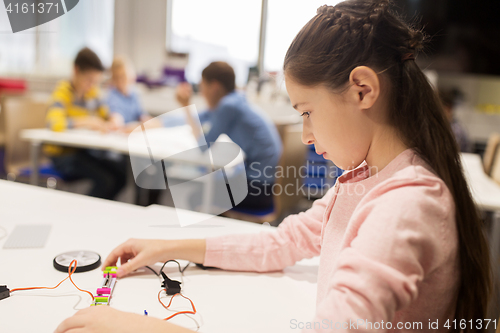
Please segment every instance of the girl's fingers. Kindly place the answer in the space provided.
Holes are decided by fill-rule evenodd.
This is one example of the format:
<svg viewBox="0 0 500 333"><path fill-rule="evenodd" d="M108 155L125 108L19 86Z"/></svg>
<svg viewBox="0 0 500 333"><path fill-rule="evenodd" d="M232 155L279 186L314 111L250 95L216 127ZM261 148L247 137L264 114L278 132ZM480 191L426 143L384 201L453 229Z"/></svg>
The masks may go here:
<svg viewBox="0 0 500 333"><path fill-rule="evenodd" d="M64 332L67 333L89 333L87 332L89 331L84 328L77 328L75 329L69 329L71 330Z"/></svg>
<svg viewBox="0 0 500 333"><path fill-rule="evenodd" d="M125 264L126 263L135 256L131 255L132 254L125 254L120 257L120 266Z"/></svg>
<svg viewBox="0 0 500 333"><path fill-rule="evenodd" d="M146 264L144 256L140 253L139 254L127 262L121 265L118 269L117 274L118 279L127 275Z"/></svg>
<svg viewBox="0 0 500 333"><path fill-rule="evenodd" d="M63 321L57 328L54 333L66 333L71 330L75 329L82 328L85 326L86 320L87 322L86 316L73 316Z"/></svg>
<svg viewBox="0 0 500 333"><path fill-rule="evenodd" d="M124 243L115 248L108 256L104 262L102 269L103 267L103 269L108 266L115 266L117 262L118 258L122 257L128 253L133 253L131 243L130 245L131 241L128 241Z"/></svg>

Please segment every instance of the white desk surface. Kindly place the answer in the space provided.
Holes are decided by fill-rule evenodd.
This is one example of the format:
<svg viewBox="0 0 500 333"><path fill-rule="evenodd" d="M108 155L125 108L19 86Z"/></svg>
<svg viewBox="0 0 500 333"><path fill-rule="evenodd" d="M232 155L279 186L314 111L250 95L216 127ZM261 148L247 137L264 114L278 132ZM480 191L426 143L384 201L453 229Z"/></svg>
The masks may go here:
<svg viewBox="0 0 500 333"><path fill-rule="evenodd" d="M174 162L182 162L199 165L203 165L212 164L217 167L217 162L211 162L211 159L207 151L203 152L199 149L198 143L194 138L191 129L188 125L163 128L153 128L147 130L147 143L143 136L136 133L132 138L127 133L115 132L105 133L84 129L72 129L62 132L55 132L48 129L25 129L20 132L20 137L25 140L40 143L46 143L81 148L108 150L136 157L149 158L153 156L156 161L163 159L167 159ZM219 167L231 167L237 164L241 160L235 156L235 159L230 163L226 165L219 165ZM222 142L232 142L230 138L226 135L222 135L215 141ZM242 150L242 157L246 156ZM147 145L152 149L148 151Z"/></svg>
<svg viewBox="0 0 500 333"><path fill-rule="evenodd" d="M225 234L258 232L263 230L274 232L274 228L220 217L213 217L201 223L181 228L175 221L175 213L172 208L160 206L142 207L0 180L0 224L10 233L16 224L52 224L52 229L47 243L43 249L2 249L7 237L0 240L0 284L6 284L10 289L34 286L53 286L68 275L54 269L52 265L53 258L61 253L73 250L90 250L99 253L104 259L113 248L129 238L161 238L165 239L200 238ZM183 293L192 299L198 311L195 317L201 325L199 332L280 332L297 331L290 328L290 320L309 321L313 319L315 306L318 259L304 260L283 271L263 274L244 272L231 272L219 270L202 270L193 265L185 271ZM76 310L90 306L90 297L84 293L78 292L68 280L55 290L23 291L15 293L9 298L0 301L0 326L2 332L52 332L62 320L74 314ZM127 278L118 280L110 306L117 309L142 314L146 309L150 316L163 318L172 313L164 309L157 300L157 293L161 289L159 278L145 270ZM81 288L94 292L101 282L102 276L99 269L88 272L74 274L74 281ZM183 315L179 315L170 321L191 328L196 327L192 320ZM176 310L189 308L187 301L180 298L173 301ZM166 271L173 280L181 276L173 264Z"/></svg>
<svg viewBox="0 0 500 333"><path fill-rule="evenodd" d="M129 134L117 132L105 133L83 129L73 129L62 132L55 132L48 129L27 129L20 132L20 138L34 142L47 143L82 148L109 150L125 154L131 154L137 156L149 158L150 157L144 141L139 138L135 137L135 140L129 140ZM192 134L189 126L176 126L178 127L160 128L149 129L147 134L149 147L152 147L155 158L162 159L198 147L198 144Z"/></svg>
<svg viewBox="0 0 500 333"><path fill-rule="evenodd" d="M498 184L485 174L480 156L476 154L462 153L461 155L464 171L473 196L474 200L481 210L485 210L500 211L500 185Z"/></svg>

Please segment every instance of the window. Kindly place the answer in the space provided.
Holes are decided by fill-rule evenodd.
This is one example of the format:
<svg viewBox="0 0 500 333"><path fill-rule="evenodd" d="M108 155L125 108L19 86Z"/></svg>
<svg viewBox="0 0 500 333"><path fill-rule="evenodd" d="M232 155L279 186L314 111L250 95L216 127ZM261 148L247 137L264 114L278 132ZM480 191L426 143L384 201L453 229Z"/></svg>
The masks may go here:
<svg viewBox="0 0 500 333"><path fill-rule="evenodd" d="M76 54L81 48L88 46L98 54L105 65L110 65L113 55L114 0L85 0L78 3L73 9L62 16L35 28L12 34L5 7L0 4L0 71L21 73L32 72L35 68L37 72L64 75L68 75L71 70L71 65Z"/></svg>
<svg viewBox="0 0 500 333"><path fill-rule="evenodd" d="M0 3L0 73L27 72L33 70L36 60L36 54L35 50L36 46L36 28L33 28L13 34L11 28L9 20L3 3Z"/></svg>
<svg viewBox="0 0 500 333"><path fill-rule="evenodd" d="M245 85L248 75L248 68L256 65L258 55L261 11L262 0L235 1L231 0L173 0L172 9L172 32L170 49L175 52L190 52L189 64L186 70L186 78L191 82L198 82L201 77L201 71L212 61L219 60L228 61L235 69L238 85Z"/></svg>
<svg viewBox="0 0 500 333"><path fill-rule="evenodd" d="M80 1L74 9L57 19L49 22L41 26L39 51L40 55L40 68L43 72L47 69L65 72L70 68L75 56L80 49L87 46L97 53L105 66L111 65L113 54L114 1L115 0L88 0L84 1Z"/></svg>

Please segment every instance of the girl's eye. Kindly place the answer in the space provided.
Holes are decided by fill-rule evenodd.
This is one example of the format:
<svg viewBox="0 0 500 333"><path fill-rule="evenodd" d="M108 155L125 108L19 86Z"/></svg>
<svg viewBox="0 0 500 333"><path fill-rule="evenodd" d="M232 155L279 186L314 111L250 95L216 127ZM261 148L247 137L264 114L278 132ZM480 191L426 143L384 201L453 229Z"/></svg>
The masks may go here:
<svg viewBox="0 0 500 333"><path fill-rule="evenodd" d="M310 112L304 112L300 115L303 117L305 115L307 115L309 119Z"/></svg>

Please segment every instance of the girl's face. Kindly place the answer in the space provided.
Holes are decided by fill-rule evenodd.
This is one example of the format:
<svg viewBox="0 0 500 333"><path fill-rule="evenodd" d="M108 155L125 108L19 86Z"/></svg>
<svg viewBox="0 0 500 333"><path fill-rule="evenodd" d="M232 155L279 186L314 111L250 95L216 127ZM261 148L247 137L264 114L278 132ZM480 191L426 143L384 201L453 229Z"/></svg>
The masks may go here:
<svg viewBox="0 0 500 333"><path fill-rule="evenodd" d="M358 93L350 88L341 94L335 93L330 89L322 85L310 87L299 84L290 77L285 75L286 88L293 106L303 117L303 127L302 140L304 144L314 144L317 153L322 155L340 168L346 170L352 169L360 165L365 159L368 153L373 133L372 129L365 113L361 106Z"/></svg>
<svg viewBox="0 0 500 333"><path fill-rule="evenodd" d="M101 80L102 76L102 72L96 70L90 69L82 71L75 66L73 79L72 81L78 95L83 95L87 94L90 90L96 86L98 86Z"/></svg>

